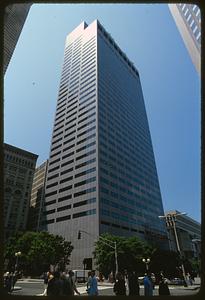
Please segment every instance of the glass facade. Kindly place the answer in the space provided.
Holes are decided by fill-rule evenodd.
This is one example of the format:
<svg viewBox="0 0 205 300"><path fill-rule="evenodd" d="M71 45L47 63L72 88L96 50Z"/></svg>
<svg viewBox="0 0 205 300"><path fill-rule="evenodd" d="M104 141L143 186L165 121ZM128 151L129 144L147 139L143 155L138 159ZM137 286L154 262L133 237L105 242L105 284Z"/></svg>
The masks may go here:
<svg viewBox="0 0 205 300"><path fill-rule="evenodd" d="M117 235L130 236L136 235L146 240L156 241L156 236L161 248L166 242L166 226L159 220L158 215L163 214L163 209L154 157L138 71L103 28L97 20L88 26L84 21L68 35L66 41L63 66L53 131L47 175L45 198L45 212L46 220L45 225L50 232L61 235L72 242L74 249L71 258L71 269L83 269L83 258L89 259L93 257L94 243L102 232L110 232ZM77 239L78 230L84 230L81 240Z"/></svg>
<svg viewBox="0 0 205 300"><path fill-rule="evenodd" d="M150 240L158 234L160 237L167 236L164 227L159 221L158 215L163 214L163 210L161 197L151 140L140 81L138 72L103 28L99 25L98 34L98 113L99 171L99 193L100 215L100 232L109 232L115 234L126 236L137 235L145 239Z"/></svg>

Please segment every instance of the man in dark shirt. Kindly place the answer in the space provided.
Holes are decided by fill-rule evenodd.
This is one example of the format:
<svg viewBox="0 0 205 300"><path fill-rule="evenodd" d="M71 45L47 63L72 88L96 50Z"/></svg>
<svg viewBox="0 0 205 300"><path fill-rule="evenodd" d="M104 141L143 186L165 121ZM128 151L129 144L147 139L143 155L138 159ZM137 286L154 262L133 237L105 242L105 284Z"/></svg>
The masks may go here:
<svg viewBox="0 0 205 300"><path fill-rule="evenodd" d="M60 278L60 274L57 270L55 273L54 271L54 277L50 280L48 282L47 292L47 296L55 296L62 295L62 280Z"/></svg>

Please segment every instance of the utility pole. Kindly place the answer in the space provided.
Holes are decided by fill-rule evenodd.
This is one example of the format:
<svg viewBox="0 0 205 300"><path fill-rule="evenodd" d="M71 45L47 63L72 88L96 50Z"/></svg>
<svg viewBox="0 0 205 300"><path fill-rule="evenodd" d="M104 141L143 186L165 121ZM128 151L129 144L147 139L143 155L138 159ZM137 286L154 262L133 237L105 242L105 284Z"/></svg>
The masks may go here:
<svg viewBox="0 0 205 300"><path fill-rule="evenodd" d="M176 220L177 216L184 215L186 215L186 213L170 213L164 216L159 216L159 218L164 218L166 219L167 227L172 227L174 232L175 239L177 248L178 253L179 251L180 257L182 260L182 255L179 242L176 226ZM183 262L181 262L181 267L184 280L186 286L187 286L186 281L186 277L185 270Z"/></svg>
<svg viewBox="0 0 205 300"><path fill-rule="evenodd" d="M100 236L99 235L99 240L100 240L105 244L113 249L114 249L115 259L115 267L116 265L115 276L118 272L118 262L117 249L117 245L116 241L114 242L108 239L104 238ZM78 239L81 239L81 234L82 232L87 234L93 237L94 237L93 235L83 230L79 230L78 233ZM112 245L109 244L111 243Z"/></svg>
<svg viewBox="0 0 205 300"><path fill-rule="evenodd" d="M114 243L115 247L114 245L115 253L115 257L116 271L116 275L118 272L118 264L117 251L117 247L116 240Z"/></svg>

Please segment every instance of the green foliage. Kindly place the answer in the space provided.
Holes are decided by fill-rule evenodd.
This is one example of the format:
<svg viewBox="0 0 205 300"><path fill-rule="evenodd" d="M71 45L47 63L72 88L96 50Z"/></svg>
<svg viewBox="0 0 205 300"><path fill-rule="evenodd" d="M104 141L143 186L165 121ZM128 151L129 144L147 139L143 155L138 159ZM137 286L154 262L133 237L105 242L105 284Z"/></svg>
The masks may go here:
<svg viewBox="0 0 205 300"><path fill-rule="evenodd" d="M159 274L161 270L165 276L166 277L170 278L174 277L178 277L180 276L180 272L181 262L179 254L173 251L169 251L157 249L156 248L153 252L151 257L150 268L153 273L158 274Z"/></svg>
<svg viewBox="0 0 205 300"><path fill-rule="evenodd" d="M189 260L191 267L192 271L197 272L195 273L199 273L201 268L201 263L200 259L194 258L190 259Z"/></svg>
<svg viewBox="0 0 205 300"><path fill-rule="evenodd" d="M96 243L95 247L94 256L99 269L106 277L111 271L115 272L115 258L114 249L109 246L109 242L104 243L106 239L117 243L117 250L119 271L128 270L134 270L138 272L143 274L145 270L145 266L143 262L142 263L142 258L147 258L151 256L153 249L145 242L136 237L125 238L125 237L114 236L109 234L103 234ZM111 242L110 245L114 245Z"/></svg>
<svg viewBox="0 0 205 300"><path fill-rule="evenodd" d="M50 264L55 265L59 264L63 268L65 264L69 264L70 260L69 259L71 253L73 249L71 242L66 241L63 237L56 235L49 234L48 232L28 232L24 233L17 233L14 237L10 238L5 248L5 259L9 259L9 266L11 267L15 265L15 252L19 251L22 253L19 262L22 268L29 273L40 274L49 267Z"/></svg>

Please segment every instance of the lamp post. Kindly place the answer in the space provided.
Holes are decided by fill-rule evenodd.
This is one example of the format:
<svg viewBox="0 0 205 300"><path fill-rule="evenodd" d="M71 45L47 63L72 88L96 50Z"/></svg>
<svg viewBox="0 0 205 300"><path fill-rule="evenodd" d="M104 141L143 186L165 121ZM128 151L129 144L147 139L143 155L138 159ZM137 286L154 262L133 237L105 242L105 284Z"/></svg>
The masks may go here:
<svg viewBox="0 0 205 300"><path fill-rule="evenodd" d="M157 216L161 219L165 218L166 220L167 227L173 228L175 238L177 249L179 253L181 258L182 258L182 255L179 242L178 235L177 236L176 222L177 216L184 215L186 215L186 213L168 213L167 215L163 216ZM186 278L185 269L182 261L181 263L181 267L184 280L186 286L187 286L186 282Z"/></svg>
<svg viewBox="0 0 205 300"><path fill-rule="evenodd" d="M19 256L20 257L21 256L21 252L20 251L15 253L16 258L15 271L17 271L18 267Z"/></svg>
<svg viewBox="0 0 205 300"><path fill-rule="evenodd" d="M114 249L115 257L115 263L116 269L115 274L119 273L118 272L118 264L117 249L117 245L116 241L112 241L108 239L104 238L100 236L99 235L99 240L100 240L105 244L111 248ZM93 236L93 235L85 231L81 230L79 230L78 233L78 239L81 239L81 233L83 232L91 236ZM111 242L111 246L110 244Z"/></svg>
<svg viewBox="0 0 205 300"><path fill-rule="evenodd" d="M148 257L147 259L143 258L142 260L145 264L146 266L146 270L148 273L149 267L148 266L150 262L150 260Z"/></svg>

